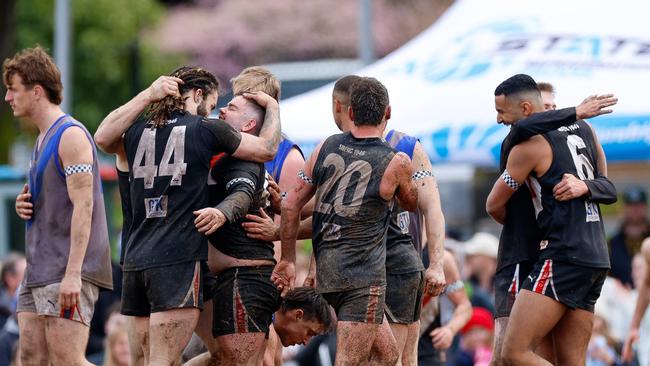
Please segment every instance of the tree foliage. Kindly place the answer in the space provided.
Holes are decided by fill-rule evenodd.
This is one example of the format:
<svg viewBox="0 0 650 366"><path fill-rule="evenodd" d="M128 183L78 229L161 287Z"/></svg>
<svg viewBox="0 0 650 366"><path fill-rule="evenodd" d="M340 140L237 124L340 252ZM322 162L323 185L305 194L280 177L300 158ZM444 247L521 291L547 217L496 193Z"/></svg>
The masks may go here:
<svg viewBox="0 0 650 366"><path fill-rule="evenodd" d="M189 55L193 62L209 69L223 80L228 80L246 66L276 62L309 60L325 58L353 58L357 56L359 9L359 0L308 0L241 1L235 0L197 0L193 6L179 6L172 9L164 21L154 30L146 33L151 40L165 40L159 44L169 51L182 51ZM454 0L372 0L374 41L377 57L382 57L403 44L429 26L452 4Z"/></svg>
<svg viewBox="0 0 650 366"><path fill-rule="evenodd" d="M139 36L143 29L153 26L162 16L165 9L154 0L71 0L72 38L72 113L93 131L106 114L129 99L147 83L161 73L167 73L183 60L179 55L164 54L149 44L138 42ZM52 52L54 25L54 1L22 0L16 4L17 29L16 34L16 49L22 49L39 44Z"/></svg>

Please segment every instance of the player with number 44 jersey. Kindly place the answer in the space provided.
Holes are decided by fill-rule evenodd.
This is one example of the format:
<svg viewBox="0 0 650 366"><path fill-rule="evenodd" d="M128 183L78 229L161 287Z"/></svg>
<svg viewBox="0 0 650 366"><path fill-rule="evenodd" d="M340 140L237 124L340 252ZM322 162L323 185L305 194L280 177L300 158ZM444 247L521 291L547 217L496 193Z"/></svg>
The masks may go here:
<svg viewBox="0 0 650 366"><path fill-rule="evenodd" d="M161 76L147 89L106 117L95 135L96 142L103 150L126 158L130 172L129 193L133 220L125 248L123 268L124 276L121 309L123 314L135 317L136 338L143 351L145 364L176 364L199 319L199 311L203 306L203 292L202 277L206 274L200 262L207 260L207 240L205 234L208 229L223 223L229 212L208 212L204 209L208 203L207 183L211 157L218 153L227 153L239 158L262 162L272 159L280 139L279 112L277 102L265 93L251 93L244 96L253 99L265 110L264 123L258 136L248 135L244 136L223 121L206 118L216 105L218 94L218 82L213 74L202 68L185 66L177 69L168 76ZM137 118L147 107L149 112L142 118Z"/></svg>
<svg viewBox="0 0 650 366"><path fill-rule="evenodd" d="M137 122L125 133L125 148L132 174L132 181L130 189L134 222L125 253L124 270L131 271L172 264L207 259L206 237L196 229L192 212L207 206L207 181L210 159L216 153L224 152L231 154L237 149L241 136L224 123L180 111L175 113L165 127L153 128L150 121L146 119Z"/></svg>

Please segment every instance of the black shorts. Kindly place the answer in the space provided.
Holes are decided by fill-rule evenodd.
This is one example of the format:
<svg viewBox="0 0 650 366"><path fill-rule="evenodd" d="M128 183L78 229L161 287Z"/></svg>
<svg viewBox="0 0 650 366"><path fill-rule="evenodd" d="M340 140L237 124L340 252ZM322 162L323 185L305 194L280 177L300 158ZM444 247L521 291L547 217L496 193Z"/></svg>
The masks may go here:
<svg viewBox="0 0 650 366"><path fill-rule="evenodd" d="M128 316L147 317L152 313L181 308L203 308L203 298L201 276L201 261L195 261L147 269L139 271L123 271L123 283L121 313Z"/></svg>
<svg viewBox="0 0 650 366"><path fill-rule="evenodd" d="M220 273L217 277L213 301L213 336L215 337L232 334L247 333L265 333L268 337L269 327L272 322L273 314L279 309L281 302L280 292L270 279L274 266L260 266L258 267L234 267Z"/></svg>
<svg viewBox="0 0 650 366"><path fill-rule="evenodd" d="M387 283L385 299L385 312L390 323L409 324L416 322L420 319L421 306L424 287L424 278L423 271L419 271L402 274L387 274Z"/></svg>
<svg viewBox="0 0 650 366"><path fill-rule="evenodd" d="M531 261L522 261L522 262L504 267L497 271L494 277L495 305L495 318L505 317L509 317L516 297L520 290L522 285L532 270L535 263Z"/></svg>
<svg viewBox="0 0 650 366"><path fill-rule="evenodd" d="M356 289L338 292L322 293L327 302L334 308L338 320L345 321L378 324L382 324L385 305L386 286L370 286Z"/></svg>
<svg viewBox="0 0 650 366"><path fill-rule="evenodd" d="M217 281L216 275L211 272L208 265L206 261L201 261L201 272L202 278L203 296L204 302L212 300L214 296L214 293Z"/></svg>
<svg viewBox="0 0 650 366"><path fill-rule="evenodd" d="M600 295L601 290L607 274L608 270L603 268L598 268L586 267L564 262L548 259L546 260L540 259L536 264L522 286L522 288L550 297L572 309L579 308L593 313L595 304Z"/></svg>

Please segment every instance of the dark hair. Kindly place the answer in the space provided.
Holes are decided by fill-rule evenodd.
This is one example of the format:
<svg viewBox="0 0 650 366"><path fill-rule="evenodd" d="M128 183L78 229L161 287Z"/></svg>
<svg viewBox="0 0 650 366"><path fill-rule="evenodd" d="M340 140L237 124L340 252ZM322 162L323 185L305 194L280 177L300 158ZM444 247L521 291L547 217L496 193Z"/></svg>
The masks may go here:
<svg viewBox="0 0 650 366"><path fill-rule="evenodd" d="M536 83L533 78L528 75L524 74L517 74L507 79L497 86L494 93L495 96L503 95L506 97L524 92L535 92L542 98Z"/></svg>
<svg viewBox="0 0 650 366"><path fill-rule="evenodd" d="M303 311L305 320L312 321L314 320L323 325L329 331L332 327L333 320L329 305L323 296L310 287L296 287L288 292L284 298L281 305L280 310L284 313L291 310L300 309Z"/></svg>
<svg viewBox="0 0 650 366"><path fill-rule="evenodd" d="M380 124L384 116L386 108L389 103L389 99L387 90L384 85L375 78L367 77L362 77L351 85L350 92L350 105L354 114L354 124L358 126L365 125L375 126Z"/></svg>
<svg viewBox="0 0 650 366"><path fill-rule="evenodd" d="M7 274L16 274L16 267L17 263L25 258L22 254L16 253L10 253L4 260L2 263L2 267L0 273L0 279L5 287L7 285L5 281Z"/></svg>
<svg viewBox="0 0 650 366"><path fill-rule="evenodd" d="M361 77L354 75L347 75L337 80L334 86L333 92L339 94L343 99L339 101L343 104L349 105L350 101L350 91L352 85L357 81L361 79Z"/></svg>
<svg viewBox="0 0 650 366"><path fill-rule="evenodd" d="M169 76L177 77L185 82L179 86L179 92L181 96L168 96L157 102L152 104L147 114L148 117L156 128L164 126L171 117L173 111L184 110L185 106L185 99L182 95L187 92L195 89L199 89L203 91L203 99L213 92L218 91L219 83L216 77L210 72L200 67L188 66L182 66L173 71Z"/></svg>
<svg viewBox="0 0 650 366"><path fill-rule="evenodd" d="M56 105L61 105L62 99L63 83L62 85L60 72L54 61L42 47L36 46L37 47L25 49L17 53L11 58L5 59L3 63L3 80L6 85L10 85L12 76L16 74L20 76L25 87L31 89L36 85L40 85L44 89L48 99L52 103Z"/></svg>

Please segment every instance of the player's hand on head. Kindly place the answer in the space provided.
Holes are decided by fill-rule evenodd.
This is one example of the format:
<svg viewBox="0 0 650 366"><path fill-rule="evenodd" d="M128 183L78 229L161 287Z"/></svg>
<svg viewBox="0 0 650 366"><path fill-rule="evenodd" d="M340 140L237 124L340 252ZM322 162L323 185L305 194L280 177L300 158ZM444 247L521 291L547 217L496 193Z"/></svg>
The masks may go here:
<svg viewBox="0 0 650 366"><path fill-rule="evenodd" d="M638 341L639 335L639 328L631 328L628 333L628 335L623 345L621 357L622 361L628 363L632 362L634 353L632 348L634 344Z"/></svg>
<svg viewBox="0 0 650 366"><path fill-rule="evenodd" d="M208 207L203 209L192 212L196 217L194 222L196 227L200 233L204 233L206 235L210 235L217 231L219 228L225 224L227 220L224 214L219 210L212 207Z"/></svg>
<svg viewBox="0 0 650 366"><path fill-rule="evenodd" d="M59 294L58 298L59 304L61 309L70 309L75 307L80 301L80 295L82 284L81 275L79 272L75 273L68 273L66 272L60 284L59 289Z"/></svg>
<svg viewBox="0 0 650 366"><path fill-rule="evenodd" d="M577 119L586 119L598 116L604 114L612 113L612 109L607 109L607 108L617 104L618 100L613 94L605 94L603 95L592 95L586 98L580 105L576 106L576 115Z"/></svg>
<svg viewBox="0 0 650 366"><path fill-rule="evenodd" d="M277 105L277 101L274 98L267 94L261 91L258 91L254 92L247 92L243 94L244 97L248 99L254 100L259 106L263 108L267 108L267 106L273 105Z"/></svg>
<svg viewBox="0 0 650 366"><path fill-rule="evenodd" d="M181 96L179 89L179 85L184 83L183 80L176 77L168 76L161 76L153 82L149 88L149 98L150 102L156 102L170 95L175 96Z"/></svg>
<svg viewBox="0 0 650 366"><path fill-rule="evenodd" d="M294 287L295 281L295 264L292 262L287 260L281 259L275 267L271 276L272 281L281 292L281 296L283 297Z"/></svg>
<svg viewBox="0 0 650 366"><path fill-rule="evenodd" d="M453 341L454 335L453 331L449 328L445 326L434 329L430 334L431 335L434 348L440 350L445 350L450 348Z"/></svg>
<svg viewBox="0 0 650 366"><path fill-rule="evenodd" d="M271 218L266 213L263 209L260 209L260 215L247 214L246 217L247 221L242 223L242 226L246 232L247 236L251 238L266 241L272 241L279 240L279 228Z"/></svg>
<svg viewBox="0 0 650 366"><path fill-rule="evenodd" d="M554 198L559 201L566 201L584 196L584 195L588 194L589 190L585 182L571 174L565 173L560 183L556 184L553 189Z"/></svg>
<svg viewBox="0 0 650 366"><path fill-rule="evenodd" d="M425 274L425 278L424 291L431 296L436 296L440 295L444 291L446 284L444 272L442 266L434 266L426 269Z"/></svg>
<svg viewBox="0 0 650 366"><path fill-rule="evenodd" d="M29 185L25 184L20 194L16 197L15 208L17 214L21 219L26 220L30 220L32 216L33 212L33 205L30 201L31 197L31 193L29 191Z"/></svg>

